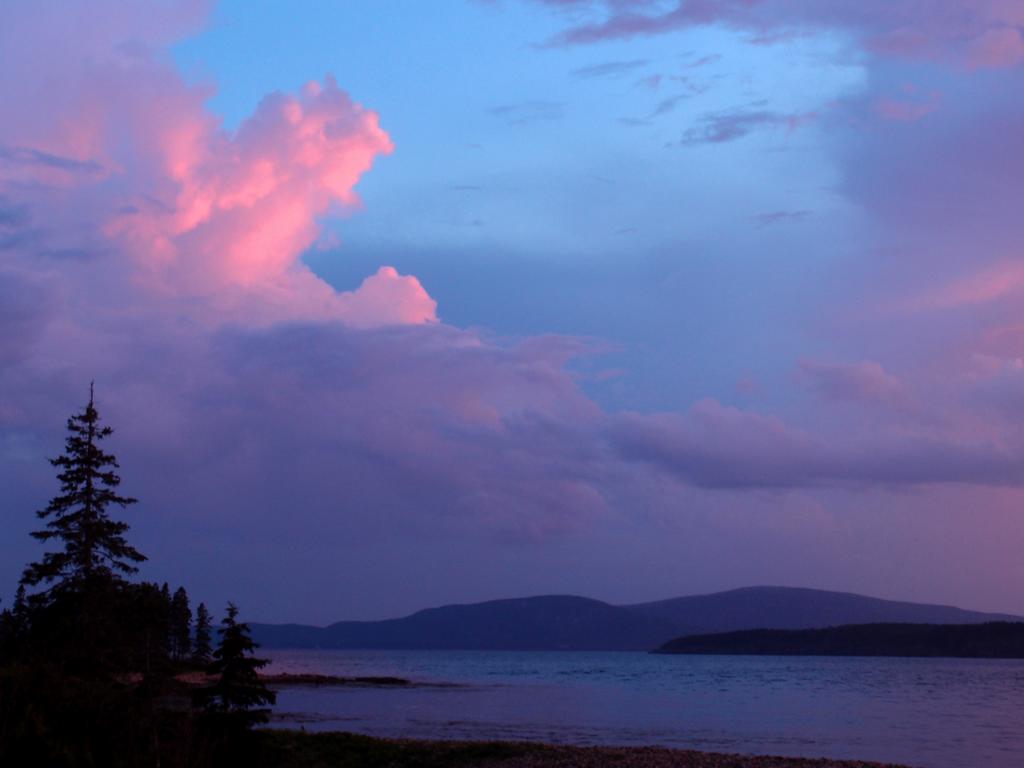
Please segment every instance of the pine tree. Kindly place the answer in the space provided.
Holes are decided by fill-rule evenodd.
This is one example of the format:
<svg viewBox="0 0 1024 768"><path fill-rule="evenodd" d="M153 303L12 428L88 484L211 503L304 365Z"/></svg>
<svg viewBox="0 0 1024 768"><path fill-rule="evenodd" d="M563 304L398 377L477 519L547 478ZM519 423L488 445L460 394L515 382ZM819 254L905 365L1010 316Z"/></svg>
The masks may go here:
<svg viewBox="0 0 1024 768"><path fill-rule="evenodd" d="M123 538L129 526L110 517L107 510L110 505L125 507L137 503L135 499L118 495L116 490L121 481L115 470L119 467L116 458L102 450L99 443L113 433L109 426L101 426L99 415L95 407L93 389L90 385L90 399L84 411L68 418L65 453L50 462L60 469L61 494L52 499L46 509L36 512L39 519L48 521L44 529L32 533L33 538L45 542L56 539L64 545L61 551L45 553L42 560L27 567L21 581L28 586L51 585L45 592L56 590L80 591L99 582L107 586L122 583L122 576L138 571L135 564L147 559Z"/></svg>
<svg viewBox="0 0 1024 768"><path fill-rule="evenodd" d="M204 603L200 603L197 609L195 625L195 636L192 648L192 662L197 666L206 666L210 664L212 658L211 623L210 615Z"/></svg>
<svg viewBox="0 0 1024 768"><path fill-rule="evenodd" d="M26 602L26 595L24 585L19 585L12 607L4 610L0 614L0 663L7 657L15 655L28 627L28 610Z"/></svg>
<svg viewBox="0 0 1024 768"><path fill-rule="evenodd" d="M13 608L13 615L17 618L24 620L27 611L26 592L24 584L19 584L15 597Z"/></svg>
<svg viewBox="0 0 1024 768"><path fill-rule="evenodd" d="M183 661L189 657L191 650L191 636L192 614L189 604L187 593L184 587L179 587L174 593L171 603L171 620L170 624L171 646L173 656L176 661Z"/></svg>
<svg viewBox="0 0 1024 768"><path fill-rule="evenodd" d="M12 653L13 647L15 643L15 621L12 609L3 609L0 613L0 667L4 664Z"/></svg>
<svg viewBox="0 0 1024 768"><path fill-rule="evenodd" d="M199 698L205 709L212 714L223 716L243 730L253 725L266 722L269 718L269 710L263 706L275 704L276 694L268 689L259 678L258 670L267 664L269 660L253 657L257 646L249 635L250 630L247 624L237 621L238 609L233 603L229 603L226 616L219 631L220 639L209 668L210 673L217 677L216 682L200 692Z"/></svg>
<svg viewBox="0 0 1024 768"><path fill-rule="evenodd" d="M12 627L14 635L12 639L16 639L21 637L27 632L29 624L29 613L25 587L23 584L19 584L11 611Z"/></svg>
<svg viewBox="0 0 1024 768"><path fill-rule="evenodd" d="M167 660L171 659L173 646L172 615L172 598L168 583L164 582L160 588L159 595L159 604L158 611L152 623L157 635L157 652L160 657Z"/></svg>

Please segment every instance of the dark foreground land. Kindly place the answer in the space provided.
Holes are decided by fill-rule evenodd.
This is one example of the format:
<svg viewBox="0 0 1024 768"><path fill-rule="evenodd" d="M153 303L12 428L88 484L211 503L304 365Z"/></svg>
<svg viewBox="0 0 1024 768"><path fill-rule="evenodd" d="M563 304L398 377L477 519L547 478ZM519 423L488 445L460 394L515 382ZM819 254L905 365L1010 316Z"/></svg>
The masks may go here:
<svg viewBox="0 0 1024 768"><path fill-rule="evenodd" d="M805 630L756 630L682 637L662 645L655 653L673 654L859 656L980 658L999 659L1024 659L1024 623L992 622L973 625L898 624L865 624Z"/></svg>
<svg viewBox="0 0 1024 768"><path fill-rule="evenodd" d="M304 733L296 731L262 731L256 735L261 739L262 768L665 768L901 768L896 766L868 762L720 754L649 747L581 747L512 742L459 742L380 739L344 733Z"/></svg>

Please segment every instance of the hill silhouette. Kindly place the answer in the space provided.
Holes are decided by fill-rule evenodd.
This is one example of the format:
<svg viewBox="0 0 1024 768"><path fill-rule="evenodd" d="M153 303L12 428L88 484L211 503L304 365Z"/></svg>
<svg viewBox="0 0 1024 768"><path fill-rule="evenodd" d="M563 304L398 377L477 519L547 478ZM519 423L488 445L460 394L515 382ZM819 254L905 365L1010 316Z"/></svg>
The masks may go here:
<svg viewBox="0 0 1024 768"><path fill-rule="evenodd" d="M323 627L295 624L251 624L256 641L268 648L313 648L518 650L651 650L678 636L756 629L809 629L848 624L893 623L936 624L975 624L997 621L1021 621L1021 617L975 612L954 607L884 600L848 593L785 587L751 587L723 592L638 604L617 606L585 597L552 595L443 606L420 611L406 617L379 621L342 621Z"/></svg>

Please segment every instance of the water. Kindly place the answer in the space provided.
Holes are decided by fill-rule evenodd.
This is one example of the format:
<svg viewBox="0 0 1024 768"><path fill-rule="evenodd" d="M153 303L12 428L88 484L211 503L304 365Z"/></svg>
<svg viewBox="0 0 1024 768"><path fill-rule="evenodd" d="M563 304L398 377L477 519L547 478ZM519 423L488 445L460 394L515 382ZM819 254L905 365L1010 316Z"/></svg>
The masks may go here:
<svg viewBox="0 0 1024 768"><path fill-rule="evenodd" d="M292 687L281 691L275 712L277 725L315 730L343 730L377 736L435 739L510 739L576 744L657 745L713 751L872 760L933 768L1020 768L1024 765L1024 662L1015 660L889 659L822 657L659 656L640 653L431 651L274 651L268 672L309 672L346 676L397 676L429 685L401 688Z"/></svg>

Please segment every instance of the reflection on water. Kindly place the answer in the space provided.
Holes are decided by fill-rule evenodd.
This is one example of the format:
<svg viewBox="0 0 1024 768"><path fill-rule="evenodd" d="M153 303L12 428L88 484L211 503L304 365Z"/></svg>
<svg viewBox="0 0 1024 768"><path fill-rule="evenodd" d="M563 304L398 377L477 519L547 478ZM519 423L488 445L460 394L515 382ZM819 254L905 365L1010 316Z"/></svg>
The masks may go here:
<svg viewBox="0 0 1024 768"><path fill-rule="evenodd" d="M317 730L347 730L371 735L437 739L509 739L581 744L658 745L719 751L875 760L935 768L1021 768L1024 764L1024 661L778 657L653 656L642 653L415 651L273 651L270 672L308 672L347 676L389 675L425 682L461 683L454 687L368 688L288 688L280 692L276 711L279 725Z"/></svg>

